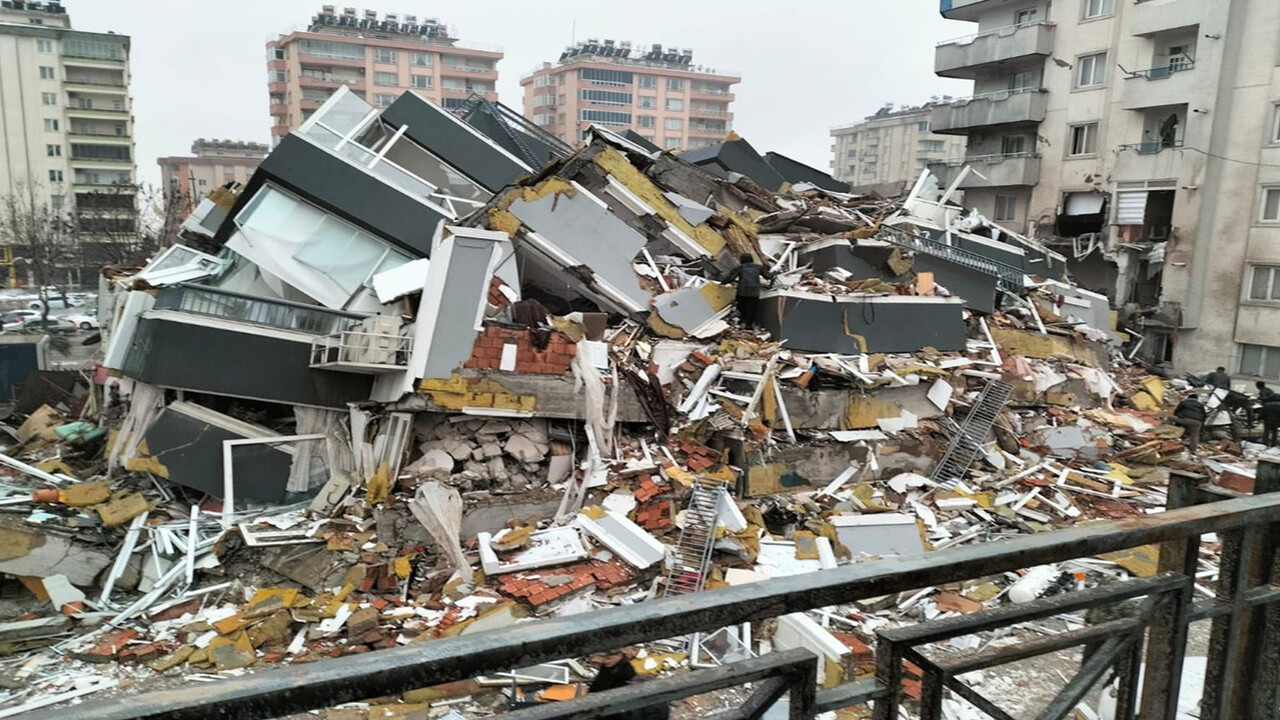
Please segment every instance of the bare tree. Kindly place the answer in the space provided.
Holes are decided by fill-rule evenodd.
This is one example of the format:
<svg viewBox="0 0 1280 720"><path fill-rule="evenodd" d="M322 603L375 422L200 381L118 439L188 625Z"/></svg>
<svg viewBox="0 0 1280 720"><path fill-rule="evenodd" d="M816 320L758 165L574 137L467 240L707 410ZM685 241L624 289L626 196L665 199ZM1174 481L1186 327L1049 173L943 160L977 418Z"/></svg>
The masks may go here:
<svg viewBox="0 0 1280 720"><path fill-rule="evenodd" d="M18 182L10 194L0 197L0 240L14 249L14 273L19 265L25 268L37 290L43 319L47 319L49 306L49 288L57 279L57 271L70 265L79 255L77 230L64 211L52 206L39 183Z"/></svg>

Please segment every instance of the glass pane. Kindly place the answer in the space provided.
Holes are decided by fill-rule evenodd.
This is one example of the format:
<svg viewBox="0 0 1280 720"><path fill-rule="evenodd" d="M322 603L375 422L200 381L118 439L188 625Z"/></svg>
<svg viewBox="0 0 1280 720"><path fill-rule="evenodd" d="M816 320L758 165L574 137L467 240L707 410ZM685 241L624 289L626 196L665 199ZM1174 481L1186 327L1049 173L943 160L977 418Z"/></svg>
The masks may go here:
<svg viewBox="0 0 1280 720"><path fill-rule="evenodd" d="M1262 358L1263 350L1262 346L1254 345L1241 345L1241 354L1239 368L1240 374L1251 375L1259 375L1262 367Z"/></svg>
<svg viewBox="0 0 1280 720"><path fill-rule="evenodd" d="M324 217L322 212L304 203L299 202L288 195L273 188L263 188L239 216L240 224L266 234L282 237L291 237L297 234L310 232Z"/></svg>
<svg viewBox="0 0 1280 720"><path fill-rule="evenodd" d="M364 148L354 142L349 142L338 149L339 153L353 160L357 163L363 166L367 166L374 158L375 154Z"/></svg>
<svg viewBox="0 0 1280 720"><path fill-rule="evenodd" d="M1268 220L1280 220L1280 188L1267 188L1264 192L1264 202L1263 219Z"/></svg>
<svg viewBox="0 0 1280 720"><path fill-rule="evenodd" d="M1259 267L1253 269L1250 293L1249 298L1255 300L1263 300L1267 299L1268 289L1268 285L1271 273L1269 268Z"/></svg>
<svg viewBox="0 0 1280 720"><path fill-rule="evenodd" d="M364 117L368 115L372 108L354 93L347 92L332 105L328 107L320 117L320 121L333 130L345 135L356 129Z"/></svg>
<svg viewBox="0 0 1280 720"><path fill-rule="evenodd" d="M1280 268L1271 268L1270 271L1271 280L1270 299L1273 300L1280 300Z"/></svg>
<svg viewBox="0 0 1280 720"><path fill-rule="evenodd" d="M1267 347L1264 356L1264 366L1262 376L1273 378L1280 378L1280 348L1272 347Z"/></svg>

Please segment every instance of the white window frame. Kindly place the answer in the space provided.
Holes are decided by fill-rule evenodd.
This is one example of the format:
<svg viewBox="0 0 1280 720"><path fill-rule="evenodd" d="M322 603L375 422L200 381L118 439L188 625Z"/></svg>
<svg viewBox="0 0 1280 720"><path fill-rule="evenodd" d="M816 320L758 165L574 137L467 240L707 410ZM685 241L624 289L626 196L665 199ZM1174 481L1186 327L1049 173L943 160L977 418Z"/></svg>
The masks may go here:
<svg viewBox="0 0 1280 720"><path fill-rule="evenodd" d="M1081 0L1082 11L1081 16L1081 20L1090 20L1102 18L1114 15L1116 0Z"/></svg>
<svg viewBox="0 0 1280 720"><path fill-rule="evenodd" d="M49 106L56 106L58 103L58 98L57 93L41 92L42 100L42 104Z"/></svg>
<svg viewBox="0 0 1280 720"><path fill-rule="evenodd" d="M636 115L636 121L637 127L645 129L656 129L656 116L646 115Z"/></svg>
<svg viewBox="0 0 1280 720"><path fill-rule="evenodd" d="M648 89L656 89L658 85L657 80L657 76L641 74L637 76L637 87Z"/></svg>
<svg viewBox="0 0 1280 720"><path fill-rule="evenodd" d="M664 119L664 130L671 131L683 131L684 127L684 122L682 118L674 117L676 118L670 117Z"/></svg>
<svg viewBox="0 0 1280 720"><path fill-rule="evenodd" d="M41 38L37 40L37 51L41 53L53 53L53 40Z"/></svg>
<svg viewBox="0 0 1280 720"><path fill-rule="evenodd" d="M1267 184L1260 186L1258 194L1258 209L1256 217L1259 224L1270 224L1268 225L1280 224L1280 184ZM1276 216L1270 218L1266 217L1267 205L1268 198L1271 193L1275 193L1276 197L1277 209Z"/></svg>
<svg viewBox="0 0 1280 720"><path fill-rule="evenodd" d="M434 77L431 75L421 75L415 74L411 76L411 86L418 89L433 89L434 85ZM420 80L425 82L419 84Z"/></svg>
<svg viewBox="0 0 1280 720"><path fill-rule="evenodd" d="M998 194L994 196L993 205L993 220L996 222L1012 222L1017 220L1018 199L1018 195L1004 195ZM1001 200L1005 201L1006 209L1012 209L1012 217L1002 217L1001 212Z"/></svg>
<svg viewBox="0 0 1280 720"><path fill-rule="evenodd" d="M1097 151L1100 127L1100 123L1094 122L1073 124L1069 126L1069 133L1067 147L1067 157L1074 158L1092 157L1097 155ZM1087 149L1081 152L1076 152L1076 139L1078 131L1083 131L1084 137L1083 144Z"/></svg>
<svg viewBox="0 0 1280 720"><path fill-rule="evenodd" d="M384 48L375 48L374 57L375 62L379 63L390 64L396 63L398 58L396 50Z"/></svg>
<svg viewBox="0 0 1280 720"><path fill-rule="evenodd" d="M1280 264L1259 264L1249 264L1242 300L1244 302L1253 303L1280 304ZM1255 282L1255 278L1259 272L1268 273L1267 283L1263 293L1264 297L1259 298L1253 296L1253 289Z"/></svg>
<svg viewBox="0 0 1280 720"><path fill-rule="evenodd" d="M374 73L374 85L380 87L399 87L399 72L376 71ZM379 76L385 76L390 75L394 77L394 81L389 83L383 82L379 79Z"/></svg>
<svg viewBox="0 0 1280 720"><path fill-rule="evenodd" d="M45 80L57 80L57 73L55 68L50 66L39 66L39 71L40 79Z"/></svg>
<svg viewBox="0 0 1280 720"><path fill-rule="evenodd" d="M1014 13L1014 26L1021 27L1030 25L1039 22L1040 9L1038 6L1020 9ZM1025 15L1027 19L1022 19Z"/></svg>
<svg viewBox="0 0 1280 720"><path fill-rule="evenodd" d="M1268 144L1280 144L1280 103L1272 103L1272 115L1270 124L1270 128L1268 140Z"/></svg>
<svg viewBox="0 0 1280 720"><path fill-rule="evenodd" d="M410 56L410 67L432 67L434 63L433 62L432 53L420 52L412 52Z"/></svg>
<svg viewBox="0 0 1280 720"><path fill-rule="evenodd" d="M669 112L681 112L685 110L684 100L681 98L667 98L665 102L665 109ZM678 104L678 107L672 107L672 103Z"/></svg>
<svg viewBox="0 0 1280 720"><path fill-rule="evenodd" d="M1075 67L1074 88L1079 89L1092 89L1105 87L1107 79L1107 65L1108 53L1104 51L1077 56ZM1083 83L1086 61L1090 61L1090 80L1096 80L1096 82ZM1101 76L1099 80L1099 68L1101 68Z"/></svg>
<svg viewBox="0 0 1280 720"><path fill-rule="evenodd" d="M55 118L45 118L43 122L45 131L50 132L59 132L59 121Z"/></svg>
<svg viewBox="0 0 1280 720"><path fill-rule="evenodd" d="M685 90L685 80L681 78L667 78L666 86L666 90L670 92L679 92L683 93Z"/></svg>
<svg viewBox="0 0 1280 720"><path fill-rule="evenodd" d="M1259 365L1257 369L1264 372L1268 363L1268 355L1275 353L1280 353L1280 347L1252 344L1254 343L1237 343L1236 351L1236 370L1238 374L1253 377L1265 378L1275 380L1280 378L1280 373L1274 376L1252 373L1243 367L1244 357L1244 349L1246 345L1261 348L1262 352Z"/></svg>

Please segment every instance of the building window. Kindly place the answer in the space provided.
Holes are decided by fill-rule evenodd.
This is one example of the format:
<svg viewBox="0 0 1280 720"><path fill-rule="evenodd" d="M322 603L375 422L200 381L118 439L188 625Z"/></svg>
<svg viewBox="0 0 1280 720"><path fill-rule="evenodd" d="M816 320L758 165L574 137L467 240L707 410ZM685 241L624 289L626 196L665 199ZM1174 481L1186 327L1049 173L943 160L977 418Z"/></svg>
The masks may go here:
<svg viewBox="0 0 1280 720"><path fill-rule="evenodd" d="M655 128L655 116L637 116L636 120L638 128L647 129Z"/></svg>
<svg viewBox="0 0 1280 720"><path fill-rule="evenodd" d="M673 130L678 131L683 129L683 119L679 118L667 118L664 122L664 130Z"/></svg>
<svg viewBox="0 0 1280 720"><path fill-rule="evenodd" d="M421 67L431 66L433 63L431 53L412 52L411 55L411 65Z"/></svg>
<svg viewBox="0 0 1280 720"><path fill-rule="evenodd" d="M1017 11L1015 15L1015 26L1021 26L1028 25L1038 20L1039 8L1034 7Z"/></svg>
<svg viewBox="0 0 1280 720"><path fill-rule="evenodd" d="M591 68L584 68L579 70L579 75L580 79L591 81L597 84L616 85L631 85L633 81L633 73L628 71L610 70Z"/></svg>
<svg viewBox="0 0 1280 720"><path fill-rule="evenodd" d="M60 194L50 196L52 210L62 210L65 206L65 196ZM59 181L61 181L61 174L59 171Z"/></svg>
<svg viewBox="0 0 1280 720"><path fill-rule="evenodd" d="M846 151L846 158L852 159L857 157L857 149L851 149Z"/></svg>
<svg viewBox="0 0 1280 720"><path fill-rule="evenodd" d="M1007 135L1002 138L1002 154L1007 155L1015 155L1027 153L1027 136L1023 135Z"/></svg>
<svg viewBox="0 0 1280 720"><path fill-rule="evenodd" d="M920 121L917 126L918 132L923 133L927 133L931 132L931 121Z"/></svg>
<svg viewBox="0 0 1280 720"><path fill-rule="evenodd" d="M52 80L56 79L56 75L55 68L47 66L39 66L39 72L40 78L44 80Z"/></svg>
<svg viewBox="0 0 1280 720"><path fill-rule="evenodd" d="M683 99L675 98L668 98L666 101L666 109L669 111L684 111L684 103Z"/></svg>
<svg viewBox="0 0 1280 720"><path fill-rule="evenodd" d="M665 147L669 149L678 149L681 145L681 139L677 137L667 137L664 141Z"/></svg>
<svg viewBox="0 0 1280 720"><path fill-rule="evenodd" d="M533 81L533 87L544 87L553 86L555 83L556 77L550 74L536 75Z"/></svg>
<svg viewBox="0 0 1280 720"><path fill-rule="evenodd" d="M632 94L628 92L622 92L602 90L582 89L579 92L579 100L606 105L630 105L632 102Z"/></svg>
<svg viewBox="0 0 1280 720"><path fill-rule="evenodd" d="M994 220L998 222L1007 222L1016 220L1017 216L1017 196L1005 195L995 195L995 201Z"/></svg>
<svg viewBox="0 0 1280 720"><path fill-rule="evenodd" d="M374 79L375 85L384 86L398 86L398 75L394 72L374 72Z"/></svg>
<svg viewBox="0 0 1280 720"><path fill-rule="evenodd" d="M1078 57L1076 64L1076 84L1077 88L1098 87L1105 85L1107 52Z"/></svg>
<svg viewBox="0 0 1280 720"><path fill-rule="evenodd" d="M579 121L588 122L604 125L614 125L625 126L631 124L631 115L630 113L583 109L579 111Z"/></svg>
<svg viewBox="0 0 1280 720"><path fill-rule="evenodd" d="M556 107L556 97L554 93L542 93L534 96L534 107Z"/></svg>
<svg viewBox="0 0 1280 720"><path fill-rule="evenodd" d="M1239 344L1239 362L1237 370L1240 374L1275 379L1280 379L1280 347L1245 344Z"/></svg>
<svg viewBox="0 0 1280 720"><path fill-rule="evenodd" d="M59 122L57 119L45 118L44 121L44 127L45 131L52 132L59 132Z"/></svg>
<svg viewBox="0 0 1280 720"><path fill-rule="evenodd" d="M1083 156L1096 154L1098 123L1090 123L1071 127L1068 151L1068 156Z"/></svg>
<svg viewBox="0 0 1280 720"><path fill-rule="evenodd" d="M57 144L48 144L46 147L46 152L48 157L58 157L62 156L62 146Z"/></svg>
<svg viewBox="0 0 1280 720"><path fill-rule="evenodd" d="M377 94L375 97L375 106L384 108L389 107L396 99L396 95L382 94Z"/></svg>
<svg viewBox="0 0 1280 720"><path fill-rule="evenodd" d="M347 43L306 39L302 39L299 46L299 53L322 58L344 60L358 60L363 61L366 57L366 50L363 45Z"/></svg>
<svg viewBox="0 0 1280 720"><path fill-rule="evenodd" d="M1114 4L1115 0L1082 0L1083 4L1083 19L1090 19L1110 15L1114 13Z"/></svg>
<svg viewBox="0 0 1280 720"><path fill-rule="evenodd" d="M1251 275L1247 299L1253 301L1280 301L1280 266L1272 265L1255 265L1250 268Z"/></svg>
<svg viewBox="0 0 1280 720"><path fill-rule="evenodd" d="M57 105L58 101L58 97L56 93L47 93L41 93L41 95L43 104L49 106Z"/></svg>
<svg viewBox="0 0 1280 720"><path fill-rule="evenodd" d="M53 53L53 44L51 40L47 39L37 39L37 50L41 53Z"/></svg>
<svg viewBox="0 0 1280 720"><path fill-rule="evenodd" d="M658 84L656 76L646 75L638 75L638 87L652 89L656 88Z"/></svg>
<svg viewBox="0 0 1280 720"><path fill-rule="evenodd" d="M1260 214L1259 219L1263 222L1273 223L1280 222L1280 186L1264 186L1261 190Z"/></svg>
<svg viewBox="0 0 1280 720"><path fill-rule="evenodd" d="M1280 143L1280 104L1274 104L1273 109L1269 140L1270 143Z"/></svg>
<svg viewBox="0 0 1280 720"><path fill-rule="evenodd" d="M683 92L684 88L684 80L677 78L668 78L666 84L666 90L674 92Z"/></svg>
<svg viewBox="0 0 1280 720"><path fill-rule="evenodd" d="M375 62L388 63L395 63L397 59L397 54L395 50L379 48L374 50Z"/></svg>
<svg viewBox="0 0 1280 720"><path fill-rule="evenodd" d="M286 52L285 48L278 47L272 49L272 58L275 60L286 60Z"/></svg>
<svg viewBox="0 0 1280 720"><path fill-rule="evenodd" d="M946 140L920 140L918 143L918 152L925 153L933 153L945 151L946 145Z"/></svg>
<svg viewBox="0 0 1280 720"><path fill-rule="evenodd" d="M411 75L411 83L414 88L429 89L433 87L433 77L428 75Z"/></svg>
<svg viewBox="0 0 1280 720"><path fill-rule="evenodd" d="M638 107L642 109L652 109L656 107L656 98L652 96L638 96Z"/></svg>
<svg viewBox="0 0 1280 720"><path fill-rule="evenodd" d="M272 70L269 75L269 82L282 83L287 81L287 75L285 70Z"/></svg>
<svg viewBox="0 0 1280 720"><path fill-rule="evenodd" d="M49 178L50 182L63 182L63 171L59 170L49 170Z"/></svg>

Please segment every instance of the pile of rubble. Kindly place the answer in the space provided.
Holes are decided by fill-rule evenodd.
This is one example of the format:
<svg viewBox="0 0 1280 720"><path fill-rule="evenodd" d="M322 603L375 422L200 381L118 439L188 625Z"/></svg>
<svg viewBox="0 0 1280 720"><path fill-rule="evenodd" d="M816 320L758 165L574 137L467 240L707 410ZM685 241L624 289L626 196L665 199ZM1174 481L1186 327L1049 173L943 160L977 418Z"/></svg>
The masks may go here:
<svg viewBox="0 0 1280 720"><path fill-rule="evenodd" d="M33 411L5 451L1 571L19 580L0 637L15 669L0 696L0 717L125 685L146 690L164 676L196 681L271 665L315 661L669 596L1150 512L1164 507L1170 467L1247 481L1264 447L1219 439L1189 455L1168 417L1188 385L1151 375L1129 362L1106 299L1070 284L1060 255L962 211L926 172L908 196L890 199L854 195L797 178L769 188L733 159L760 156L740 137L696 163L599 128L582 150L558 147L531 127L477 123L478 105L453 117L410 93L383 113L328 113L360 100L342 90L317 113L317 128L360 140L396 124L401 162L414 150L450 171L453 184L408 202L400 176L360 167L301 130L287 137L246 188L220 188L186 224L186 239L143 268L103 273L104 355L83 407ZM717 664L776 648L807 647L824 658L824 686L868 675L875 630L1155 572L1152 556L1138 551L723 629L693 643L642 647L631 662L641 676ZM335 710L331 717L470 716L583 694L594 671L582 657ZM767 265L777 278L761 298L761 329L739 327L727 278L743 253Z"/></svg>

